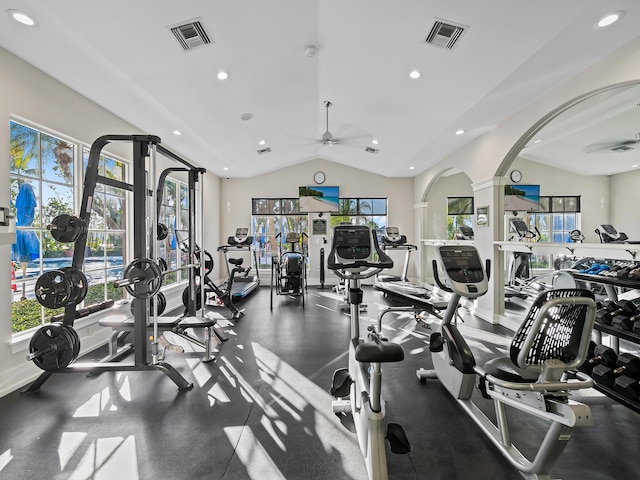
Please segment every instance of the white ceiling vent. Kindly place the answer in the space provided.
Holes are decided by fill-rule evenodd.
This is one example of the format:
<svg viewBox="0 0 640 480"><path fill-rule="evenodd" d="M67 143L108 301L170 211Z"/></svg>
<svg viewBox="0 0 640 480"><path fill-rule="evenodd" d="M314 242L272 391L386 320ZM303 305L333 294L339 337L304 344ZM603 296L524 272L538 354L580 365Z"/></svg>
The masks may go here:
<svg viewBox="0 0 640 480"><path fill-rule="evenodd" d="M262 149L257 150L257 153L261 155L264 154L269 153L271 152L271 148L267 147Z"/></svg>
<svg viewBox="0 0 640 480"><path fill-rule="evenodd" d="M446 49L453 49L463 33L468 27L463 25L454 23L443 19L436 18L432 27L425 41L428 44L434 45L434 46Z"/></svg>
<svg viewBox="0 0 640 480"><path fill-rule="evenodd" d="M200 18L198 18L186 22L168 27L182 47L186 51L212 43Z"/></svg>
<svg viewBox="0 0 640 480"><path fill-rule="evenodd" d="M372 147L367 146L365 149L365 151L369 153L376 154L379 152L379 149L376 149Z"/></svg>

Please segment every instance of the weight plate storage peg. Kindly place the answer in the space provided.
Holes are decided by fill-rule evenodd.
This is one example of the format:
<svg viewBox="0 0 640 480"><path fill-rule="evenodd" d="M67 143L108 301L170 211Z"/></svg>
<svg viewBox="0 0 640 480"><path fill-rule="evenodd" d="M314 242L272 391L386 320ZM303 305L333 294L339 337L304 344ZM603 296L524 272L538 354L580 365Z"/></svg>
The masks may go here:
<svg viewBox="0 0 640 480"><path fill-rule="evenodd" d="M28 360L32 360L38 367L51 373L66 367L75 360L79 351L79 340L77 343L75 337L70 328L60 323L51 323L51 324L40 327L34 334L30 342Z"/></svg>
<svg viewBox="0 0 640 480"><path fill-rule="evenodd" d="M136 298L145 299L154 296L161 288L163 277L160 267L151 259L144 258L132 261L126 268L123 274L124 279L127 283L124 285L128 293Z"/></svg>
<svg viewBox="0 0 640 480"><path fill-rule="evenodd" d="M72 215L62 214L57 216L53 219L52 224L48 225L47 227L51 232L52 237L57 241L63 243L73 243L83 234L87 232L86 223L80 218Z"/></svg>

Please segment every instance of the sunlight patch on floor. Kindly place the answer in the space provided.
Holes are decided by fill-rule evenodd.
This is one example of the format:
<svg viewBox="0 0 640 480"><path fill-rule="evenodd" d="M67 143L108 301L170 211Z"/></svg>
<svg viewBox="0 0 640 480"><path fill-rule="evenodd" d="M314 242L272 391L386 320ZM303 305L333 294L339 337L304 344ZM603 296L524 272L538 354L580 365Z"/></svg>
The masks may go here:
<svg viewBox="0 0 640 480"><path fill-rule="evenodd" d="M236 454L245 467L248 475L250 479L261 480L267 479L272 480L286 480L284 476L270 457L266 450L257 439L249 427L237 426L225 427L224 431L231 443L236 445Z"/></svg>
<svg viewBox="0 0 640 480"><path fill-rule="evenodd" d="M14 457L11 453L11 448L0 454L0 472L7 466Z"/></svg>
<svg viewBox="0 0 640 480"><path fill-rule="evenodd" d="M102 438L90 443L77 465L67 478L71 480L81 479L104 480L110 480L117 478L135 480L139 479L135 439L132 435L125 438L120 437Z"/></svg>

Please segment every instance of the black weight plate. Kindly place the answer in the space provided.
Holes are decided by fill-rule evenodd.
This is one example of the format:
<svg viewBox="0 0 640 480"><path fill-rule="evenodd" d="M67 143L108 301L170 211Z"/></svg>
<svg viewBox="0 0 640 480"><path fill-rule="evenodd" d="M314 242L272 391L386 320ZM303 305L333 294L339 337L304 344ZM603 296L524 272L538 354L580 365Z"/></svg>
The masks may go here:
<svg viewBox="0 0 640 480"><path fill-rule="evenodd" d="M199 285L197 288L196 286L196 299L195 308L196 310L200 310L202 304L201 297L201 290ZM186 287L182 295L182 301L184 306L187 307L189 301L190 291L189 287Z"/></svg>
<svg viewBox="0 0 640 480"><path fill-rule="evenodd" d="M78 356L80 351L80 347L81 345L79 336L77 332L72 326L68 325L64 325L64 327L68 330L72 337L74 343L73 346L73 359L75 360Z"/></svg>
<svg viewBox="0 0 640 480"><path fill-rule="evenodd" d="M208 276L212 271L214 267L214 260L212 256L209 252L205 250L204 253L204 267L205 265L204 272L205 276ZM195 273L196 271L196 276L200 276L200 268L196 266ZM200 259L200 255L196 253L196 259L199 263Z"/></svg>
<svg viewBox="0 0 640 480"><path fill-rule="evenodd" d="M161 241L166 239L168 235L169 231L169 230L166 224L162 223L158 223L157 226L157 240Z"/></svg>
<svg viewBox="0 0 640 480"><path fill-rule="evenodd" d="M162 272L166 272L168 270L168 266L167 262L164 258L160 257L157 259L157 263L159 267Z"/></svg>
<svg viewBox="0 0 640 480"><path fill-rule="evenodd" d="M71 279L72 291L69 304L80 304L85 297L88 291L88 280L84 272L73 267L65 267L60 270Z"/></svg>
<svg viewBox="0 0 640 480"><path fill-rule="evenodd" d="M55 217L52 222L50 229L52 237L57 241L63 243L74 243L82 234L86 232L86 223L80 218L72 215L62 214Z"/></svg>
<svg viewBox="0 0 640 480"><path fill-rule="evenodd" d="M73 291L72 279L61 270L52 270L42 274L36 282L35 291L36 298L41 305L46 308L53 309L61 308L67 306L71 302Z"/></svg>
<svg viewBox="0 0 640 480"><path fill-rule="evenodd" d="M46 371L53 372L66 367L75 359L74 352L74 343L70 333L64 326L58 323L53 323L41 327L36 331L30 341L29 350L31 354L35 354L33 361L38 367ZM43 352L39 355L38 356L38 352Z"/></svg>
<svg viewBox="0 0 640 480"><path fill-rule="evenodd" d="M161 288L163 277L160 267L152 260L146 259L137 259L130 263L126 268L123 275L124 279L129 279L132 283L125 286L127 292L136 298L146 299L155 295Z"/></svg>
<svg viewBox="0 0 640 480"><path fill-rule="evenodd" d="M149 303L150 308L149 315L152 315L152 313L156 299L157 299L158 306L157 315L159 316L163 314L166 309L167 303L165 295L161 292L159 292L155 297L151 297ZM130 309L132 314L134 315L134 309L136 304L138 300L134 298L131 303Z"/></svg>

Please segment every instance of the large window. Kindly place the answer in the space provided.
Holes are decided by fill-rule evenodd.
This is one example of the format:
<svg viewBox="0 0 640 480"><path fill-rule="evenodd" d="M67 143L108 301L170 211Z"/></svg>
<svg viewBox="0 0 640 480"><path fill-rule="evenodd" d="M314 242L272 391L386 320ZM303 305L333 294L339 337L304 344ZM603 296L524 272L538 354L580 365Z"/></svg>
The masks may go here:
<svg viewBox="0 0 640 480"><path fill-rule="evenodd" d="M188 230L188 186L184 183L174 179L166 179L165 181L163 197L159 217L159 222L163 223L168 229L168 234L167 238L159 243L159 247L158 256L165 259L170 270L177 270L179 266L188 264L188 254L180 250L176 237L175 230ZM187 278L185 270L179 270L164 277L163 284L167 285L179 282Z"/></svg>
<svg viewBox="0 0 640 480"><path fill-rule="evenodd" d="M570 238L569 233L575 229L579 229L580 201L580 196L545 196L540 198L539 205L539 211L529 213L529 229L540 234L540 242L562 243L570 242ZM554 256L547 254L533 254L532 261L534 268L552 268L554 259Z"/></svg>
<svg viewBox="0 0 640 480"><path fill-rule="evenodd" d="M385 229L387 225L387 198L340 198L339 203L339 212L331 212L331 227L343 223L349 223L357 225L366 225L377 232L379 237L384 234Z"/></svg>
<svg viewBox="0 0 640 480"><path fill-rule="evenodd" d="M10 121L10 180L12 212L16 219L16 244L12 245L12 332L18 332L42 325L52 315L63 310L48 310L41 307L35 298L34 287L37 280L44 271L63 268L71 265L74 244L60 243L54 240L46 226L58 215L63 213L78 214L82 185L78 162L81 147L78 141L17 121ZM125 236L125 195L118 189L99 186L95 196L90 223L84 269L89 281L89 288L84 304L94 303L110 298L122 298L122 289L112 289L109 281L121 277L124 254ZM100 161L100 174L125 181L126 165L119 160L105 156ZM87 151L83 149L86 166Z"/></svg>
<svg viewBox="0 0 640 480"><path fill-rule="evenodd" d="M448 239L454 239L456 231L459 226L464 226L473 227L474 197L447 197L447 229Z"/></svg>
<svg viewBox="0 0 640 480"><path fill-rule="evenodd" d="M259 268L270 268L272 255L278 255L278 251L282 248L282 244L288 232L307 233L307 215L299 213L299 198L253 198L252 203L252 222L251 231L254 238L254 246L258 254L258 260ZM279 246L276 236L281 233Z"/></svg>

